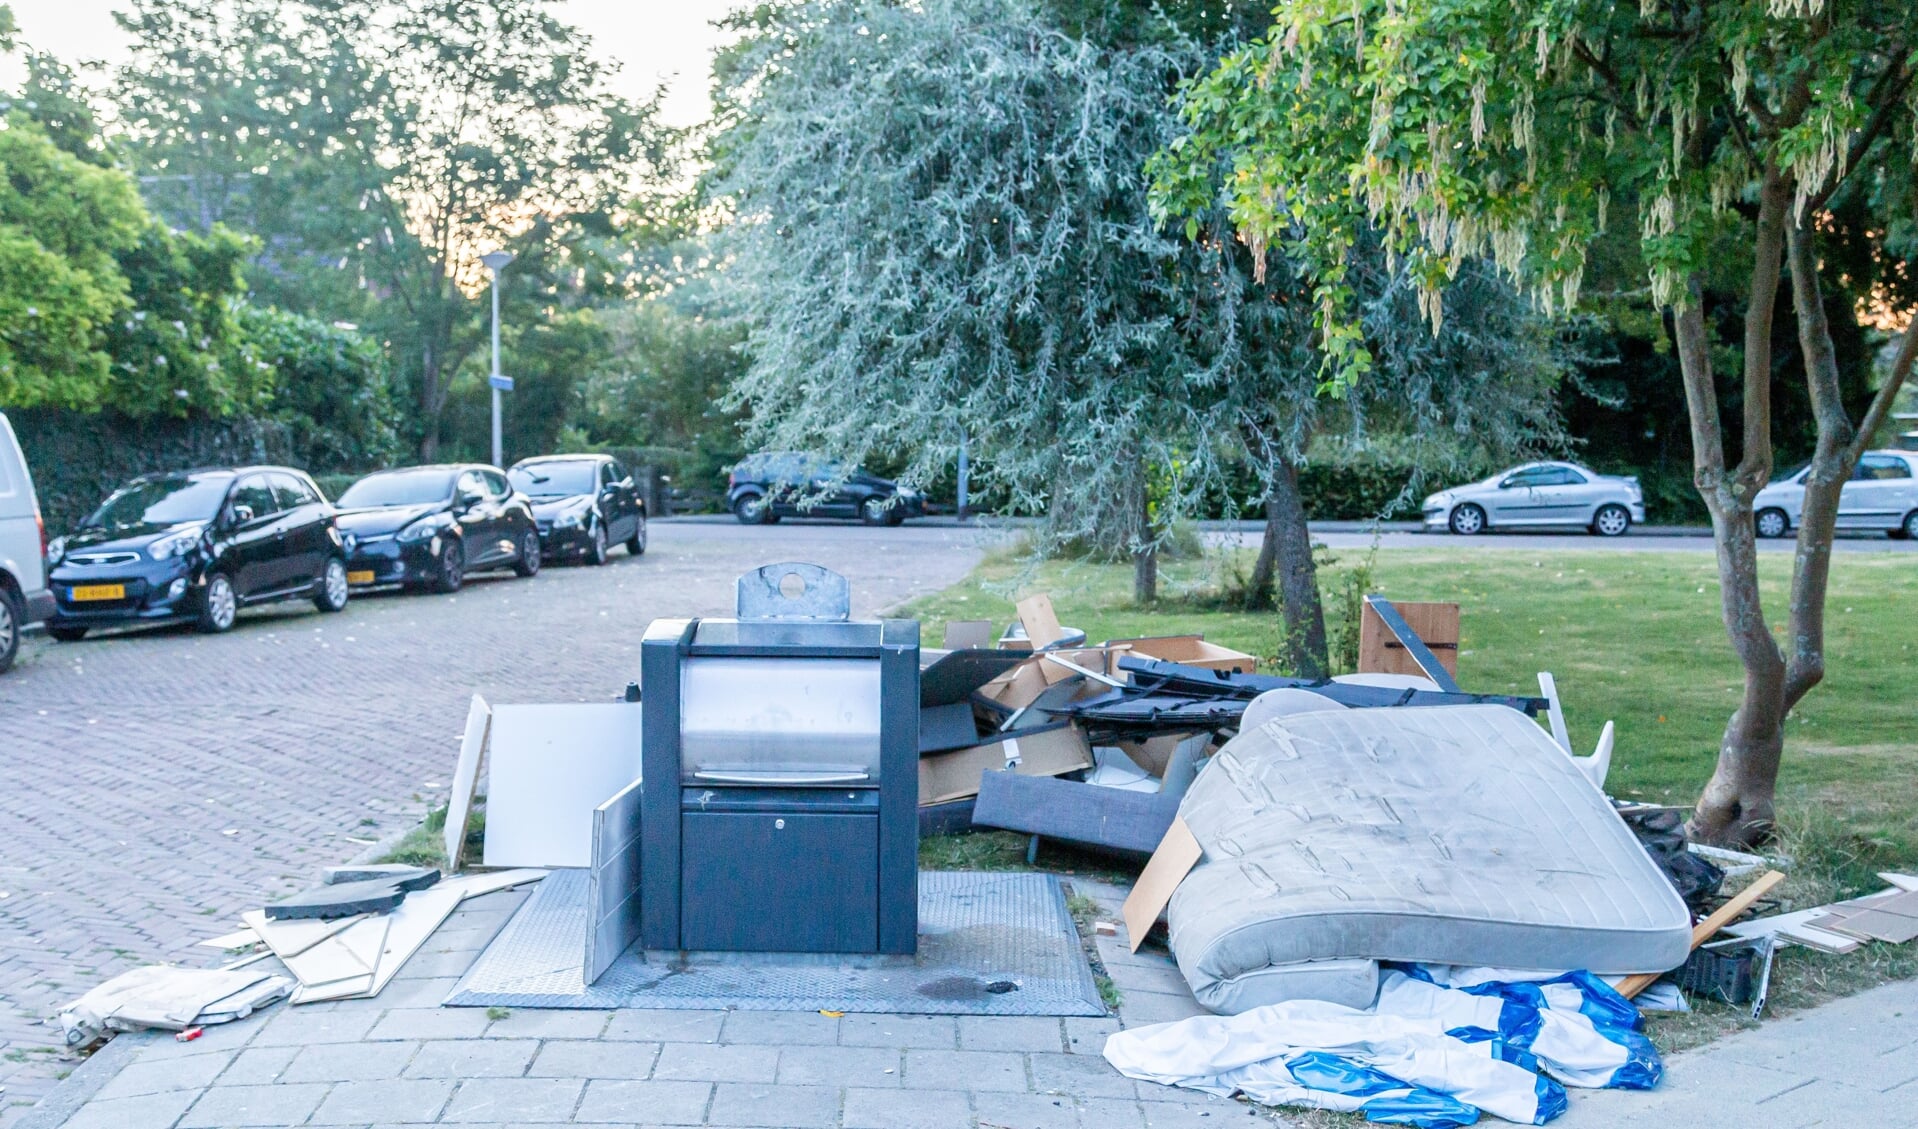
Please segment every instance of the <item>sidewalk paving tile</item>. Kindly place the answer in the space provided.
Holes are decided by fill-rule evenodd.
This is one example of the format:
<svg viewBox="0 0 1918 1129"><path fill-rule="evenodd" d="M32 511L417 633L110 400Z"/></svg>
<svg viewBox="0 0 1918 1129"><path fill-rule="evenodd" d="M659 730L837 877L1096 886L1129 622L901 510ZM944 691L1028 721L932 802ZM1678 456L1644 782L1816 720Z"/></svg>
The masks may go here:
<svg viewBox="0 0 1918 1129"><path fill-rule="evenodd" d="M653 1073L654 1078L665 1080L772 1082L776 1077L779 1049L771 1046L665 1043L662 1048Z"/></svg>
<svg viewBox="0 0 1918 1129"><path fill-rule="evenodd" d="M1082 1129L1144 1129L1145 1123L1142 1107L1138 1102L1094 1098L1079 1101L1079 1123Z"/></svg>
<svg viewBox="0 0 1918 1129"><path fill-rule="evenodd" d="M493 1122L517 1124L539 1121L562 1123L570 1121L586 1084L582 1079L484 1078L462 1082L441 1116L444 1122Z"/></svg>
<svg viewBox="0 0 1918 1129"><path fill-rule="evenodd" d="M372 1012L333 1012L308 1015L290 1007L270 1016L248 1045L258 1047L295 1045L300 1046L322 1043L356 1043L365 1038L379 1016ZM244 1020L226 1026L242 1026Z"/></svg>
<svg viewBox="0 0 1918 1129"><path fill-rule="evenodd" d="M525 1075L540 1045L535 1039L456 1039L425 1042L403 1073L410 1078L516 1078Z"/></svg>
<svg viewBox="0 0 1918 1129"><path fill-rule="evenodd" d="M996 1093L979 1093L974 1096L975 1113L981 1123L1004 1129L1078 1129L1080 1118L1073 1098L1036 1094Z"/></svg>
<svg viewBox="0 0 1918 1129"><path fill-rule="evenodd" d="M695 1043L717 1043L725 1013L716 1011L689 1011L638 1009L622 1009L615 1012L601 1037L607 1040Z"/></svg>
<svg viewBox="0 0 1918 1129"><path fill-rule="evenodd" d="M1060 1019L1050 1017L995 1016L959 1016L957 1022L960 1048L967 1050L1057 1052L1063 1047Z"/></svg>
<svg viewBox="0 0 1918 1129"><path fill-rule="evenodd" d="M719 1083L716 1088L707 1120L710 1125L764 1127L768 1129L827 1129L838 1124L840 1100L838 1087L823 1086L734 1083Z"/></svg>
<svg viewBox="0 0 1918 1129"><path fill-rule="evenodd" d="M537 1056L526 1073L530 1076L619 1079L639 1080L651 1077L660 1045L647 1043L601 1042L586 1040L548 1040L540 1046Z"/></svg>
<svg viewBox="0 0 1918 1129"><path fill-rule="evenodd" d="M203 1055L181 1060L135 1061L126 1065L98 1091L97 1098L110 1099L185 1090L197 1091L209 1085L229 1067L239 1052L224 1051L213 1055Z"/></svg>
<svg viewBox="0 0 1918 1129"><path fill-rule="evenodd" d="M967 1089L974 1091L988 1090L1026 1092L1030 1090L1024 1058L1020 1054L1005 1052L925 1050L916 1049L906 1052L904 1084L907 1088L949 1088L957 1081L962 1081Z"/></svg>
<svg viewBox="0 0 1918 1129"><path fill-rule="evenodd" d="M840 1018L826 1016L816 1012L777 1012L736 1010L726 1014L719 1041L729 1044L832 1045L839 1043Z"/></svg>
<svg viewBox="0 0 1918 1129"><path fill-rule="evenodd" d="M514 1009L505 1017L492 1022L485 1034L490 1038L572 1038L591 1039L600 1037L606 1029L611 1017L608 1011L589 1010Z"/></svg>
<svg viewBox="0 0 1918 1129"><path fill-rule="evenodd" d="M848 1015L841 1021L840 1044L850 1046L865 1046L950 1049L957 1047L956 1025L953 1017L874 1014Z"/></svg>
<svg viewBox="0 0 1918 1129"><path fill-rule="evenodd" d="M277 1080L284 1082L333 1082L378 1080L399 1077L420 1046L415 1042L397 1043L350 1043L313 1045L303 1048L284 1069Z"/></svg>
<svg viewBox="0 0 1918 1129"><path fill-rule="evenodd" d="M659 1125L697 1125L703 1123L713 1087L706 1082L594 1080L588 1083L574 1120L581 1123L614 1122L640 1122Z"/></svg>
<svg viewBox="0 0 1918 1129"><path fill-rule="evenodd" d="M490 1022L482 1008L396 1008L386 1011L372 1027L367 1037L374 1040L397 1039L440 1039L477 1038L483 1035Z"/></svg>
<svg viewBox="0 0 1918 1129"><path fill-rule="evenodd" d="M897 1087L901 1084L902 1052L893 1048L842 1047L791 1047L781 1048L777 1076L778 1083L870 1087Z"/></svg>
<svg viewBox="0 0 1918 1129"><path fill-rule="evenodd" d="M283 1073L294 1057L306 1048L298 1046L247 1048L239 1052L217 1081L222 1085L268 1084L279 1081Z"/></svg>
<svg viewBox="0 0 1918 1129"><path fill-rule="evenodd" d="M1068 1052L1077 1054L1102 1055L1106 1038L1122 1029L1117 1018L1070 1017L1064 1020Z"/></svg>
<svg viewBox="0 0 1918 1129"><path fill-rule="evenodd" d="M97 1099L88 1103L66 1122L62 1129L169 1129L200 1095L190 1090L112 1099Z"/></svg>
<svg viewBox="0 0 1918 1129"><path fill-rule="evenodd" d="M426 1122L435 1121L453 1091L454 1083L449 1080L396 1079L370 1082L344 1082L333 1086L312 1116L312 1124L337 1125L366 1125L377 1119Z"/></svg>
<svg viewBox="0 0 1918 1129"><path fill-rule="evenodd" d="M301 1124L315 1111L328 1091L327 1085L319 1083L281 1084L258 1086L216 1087L204 1092L179 1121L181 1129L224 1129L243 1126L285 1126Z"/></svg>
<svg viewBox="0 0 1918 1129"><path fill-rule="evenodd" d="M968 1095L961 1090L902 1090L850 1088L846 1092L842 1125L846 1129L971 1129L973 1122Z"/></svg>
<svg viewBox="0 0 1918 1129"><path fill-rule="evenodd" d="M1130 1099L1138 1096L1139 1089L1132 1080L1119 1073L1102 1059L1090 1056L1055 1053L1031 1055L1029 1059L1033 1089L1042 1093L1068 1094L1073 1096Z"/></svg>

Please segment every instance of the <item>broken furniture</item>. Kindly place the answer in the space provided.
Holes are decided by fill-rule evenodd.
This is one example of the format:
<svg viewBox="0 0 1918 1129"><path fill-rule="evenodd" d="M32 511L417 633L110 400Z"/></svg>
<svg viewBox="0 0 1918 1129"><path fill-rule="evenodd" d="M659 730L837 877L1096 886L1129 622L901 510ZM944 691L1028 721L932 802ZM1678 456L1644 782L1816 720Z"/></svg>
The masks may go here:
<svg viewBox="0 0 1918 1129"><path fill-rule="evenodd" d="M1227 1014L1291 999L1314 998L1365 1007L1377 982L1375 962L1383 960L1537 969L1587 969L1603 974L1661 971L1681 965L1691 947L1691 921L1685 906L1594 785L1537 724L1512 708L1472 705L1418 709L1347 709L1280 717L1227 743L1188 793L1179 813L1204 856L1170 895L1170 946L1201 1004Z"/></svg>
<svg viewBox="0 0 1918 1129"><path fill-rule="evenodd" d="M58 1018L67 1047L76 1049L106 1037L109 1032L151 1028L177 1031L239 1019L286 996L293 985L290 979L255 970L195 969L153 965L128 971L99 985L60 1011Z"/></svg>
<svg viewBox="0 0 1918 1129"><path fill-rule="evenodd" d="M622 825L604 829L618 843L638 843L638 937L646 949L911 954L917 942L918 622L905 620L852 622L846 579L814 564L767 565L738 579L735 619L658 619L642 638L642 793Z"/></svg>

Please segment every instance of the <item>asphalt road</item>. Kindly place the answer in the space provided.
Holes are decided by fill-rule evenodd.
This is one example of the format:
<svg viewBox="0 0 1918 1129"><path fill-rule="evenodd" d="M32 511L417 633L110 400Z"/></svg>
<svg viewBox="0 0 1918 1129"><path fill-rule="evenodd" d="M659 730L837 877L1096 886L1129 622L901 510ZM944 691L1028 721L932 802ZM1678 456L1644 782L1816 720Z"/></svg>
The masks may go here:
<svg viewBox="0 0 1918 1129"><path fill-rule="evenodd" d="M195 942L233 929L237 913L313 883L320 866L345 861L410 828L446 794L470 693L505 702L610 700L637 676L639 636L656 616L730 614L735 576L767 562L809 559L849 577L856 615L865 616L962 579L978 559L981 533L945 524L888 529L800 522L748 529L734 523L660 522L641 559L617 550L609 567L550 567L531 580L484 573L455 596L357 595L340 616L321 616L306 602L249 610L230 634L206 637L182 626L106 634L69 645L30 635L14 671L0 678L0 1087L0 1126L8 1125L72 1065L52 1052L58 1031L40 1024L60 1006L113 975L153 961L205 962Z"/></svg>

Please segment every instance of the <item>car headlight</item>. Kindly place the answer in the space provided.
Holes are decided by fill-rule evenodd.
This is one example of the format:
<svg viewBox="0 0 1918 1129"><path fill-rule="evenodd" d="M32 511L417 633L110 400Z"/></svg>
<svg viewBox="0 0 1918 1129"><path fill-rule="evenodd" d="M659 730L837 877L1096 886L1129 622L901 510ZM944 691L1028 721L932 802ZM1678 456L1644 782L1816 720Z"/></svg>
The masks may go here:
<svg viewBox="0 0 1918 1129"><path fill-rule="evenodd" d="M403 543L414 543L427 540L441 532L446 527L443 518L436 517L419 520L401 530L397 535L397 540Z"/></svg>
<svg viewBox="0 0 1918 1129"><path fill-rule="evenodd" d="M172 534L164 537L150 544L147 548L148 556L157 561L166 560L183 555L192 549L198 542L200 533L197 529Z"/></svg>
<svg viewBox="0 0 1918 1129"><path fill-rule="evenodd" d="M57 565L63 561L67 542L65 536L55 538L47 544L47 559L50 566Z"/></svg>
<svg viewBox="0 0 1918 1129"><path fill-rule="evenodd" d="M590 506L581 506L561 513L554 522L555 529L570 529L580 526L586 521L590 511Z"/></svg>
<svg viewBox="0 0 1918 1129"><path fill-rule="evenodd" d="M346 552L350 554L357 550L359 540L356 534L348 532L341 535L341 543Z"/></svg>

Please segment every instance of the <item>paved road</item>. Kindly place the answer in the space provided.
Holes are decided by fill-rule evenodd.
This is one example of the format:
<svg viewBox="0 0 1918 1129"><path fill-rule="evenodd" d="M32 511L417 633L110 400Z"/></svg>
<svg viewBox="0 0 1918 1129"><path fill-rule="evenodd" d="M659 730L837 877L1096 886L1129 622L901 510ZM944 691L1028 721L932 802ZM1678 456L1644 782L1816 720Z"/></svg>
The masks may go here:
<svg viewBox="0 0 1918 1129"><path fill-rule="evenodd" d="M552 568L530 581L484 575L455 597L379 595L355 599L340 616L320 616L303 603L247 612L229 635L207 636L169 627L57 645L42 635L29 638L15 671L0 679L0 1086L0 1127L72 1064L52 1061L43 1016L92 985L138 964L187 956L194 942L227 929L238 912L311 882L319 866L344 860L409 827L445 794L469 693L508 702L610 699L637 675L639 635L655 616L730 613L734 576L771 560L812 559L850 577L855 614L868 614L959 580L978 559L980 533L947 525L880 529L806 522L771 527L661 522L654 525L651 552L637 560L618 553L608 568Z"/></svg>

